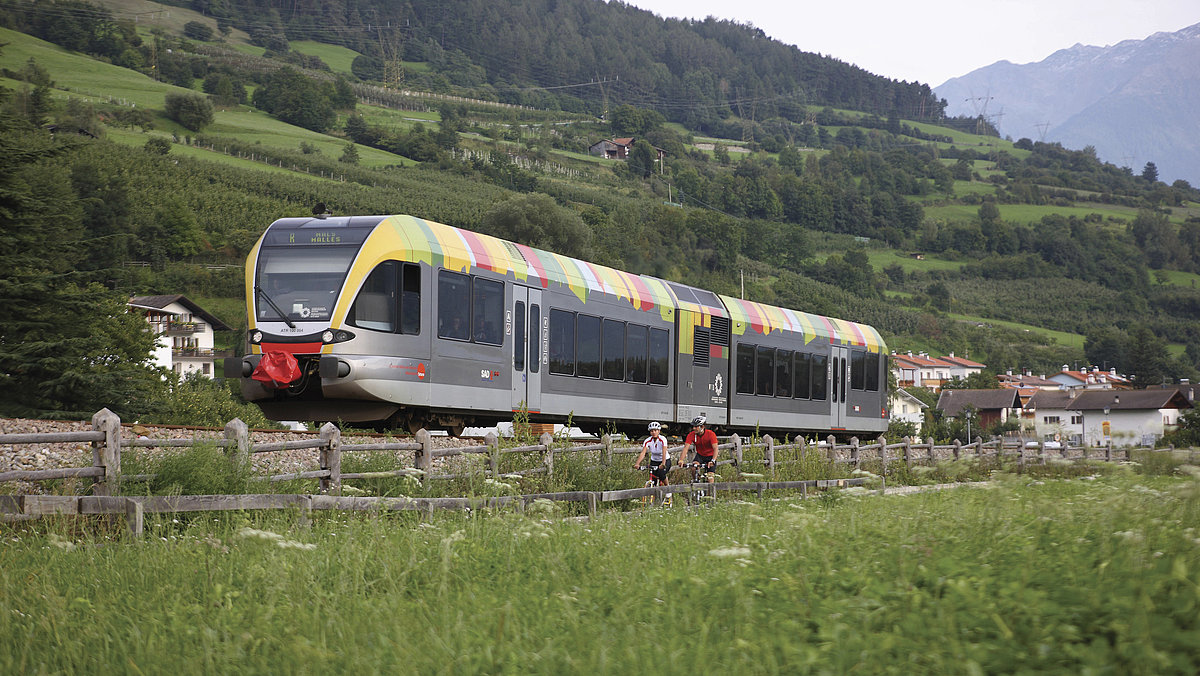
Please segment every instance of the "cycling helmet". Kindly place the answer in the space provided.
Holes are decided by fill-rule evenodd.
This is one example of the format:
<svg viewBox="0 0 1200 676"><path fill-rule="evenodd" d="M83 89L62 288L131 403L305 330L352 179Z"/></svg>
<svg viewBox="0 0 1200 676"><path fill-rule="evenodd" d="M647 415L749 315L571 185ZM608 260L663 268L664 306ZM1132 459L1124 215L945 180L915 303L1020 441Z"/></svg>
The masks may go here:
<svg viewBox="0 0 1200 676"><path fill-rule="evenodd" d="M662 429L660 423L656 422L650 422L648 425L648 431L658 430Z"/></svg>
<svg viewBox="0 0 1200 676"><path fill-rule="evenodd" d="M697 416L691 420L691 426L695 427L696 426L701 426L706 424L706 416Z"/></svg>

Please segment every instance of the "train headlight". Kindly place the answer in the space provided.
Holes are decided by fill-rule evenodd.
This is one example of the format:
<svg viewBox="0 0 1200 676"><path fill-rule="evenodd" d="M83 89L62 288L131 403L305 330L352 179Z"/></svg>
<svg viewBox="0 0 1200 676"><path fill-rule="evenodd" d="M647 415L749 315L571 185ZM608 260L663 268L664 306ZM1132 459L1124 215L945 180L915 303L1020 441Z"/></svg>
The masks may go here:
<svg viewBox="0 0 1200 676"><path fill-rule="evenodd" d="M321 335L321 339L324 344L329 344L345 342L352 339L356 336L349 331L343 330L326 329Z"/></svg>
<svg viewBox="0 0 1200 676"><path fill-rule="evenodd" d="M263 332L255 330L251 335L250 339L253 344L261 344L263 337Z"/></svg>

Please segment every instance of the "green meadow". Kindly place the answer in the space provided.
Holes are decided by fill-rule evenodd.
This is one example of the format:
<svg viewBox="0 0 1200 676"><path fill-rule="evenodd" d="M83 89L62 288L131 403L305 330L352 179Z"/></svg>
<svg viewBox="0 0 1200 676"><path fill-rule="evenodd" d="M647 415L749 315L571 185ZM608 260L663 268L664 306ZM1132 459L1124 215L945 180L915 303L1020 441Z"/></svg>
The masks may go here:
<svg viewBox="0 0 1200 676"><path fill-rule="evenodd" d="M798 495L768 495L755 501L724 499L696 507L605 509L594 519L563 517L554 506L535 505L524 513L437 514L425 522L410 514L208 514L147 516L148 537L135 541L116 526L63 520L0 526L0 671L7 673L694 673L811 673L980 674L995 673L1194 674L1200 666L1200 481L1191 476L1155 476L1135 464L1070 479L999 474L988 485L886 497L857 488L801 500Z"/></svg>

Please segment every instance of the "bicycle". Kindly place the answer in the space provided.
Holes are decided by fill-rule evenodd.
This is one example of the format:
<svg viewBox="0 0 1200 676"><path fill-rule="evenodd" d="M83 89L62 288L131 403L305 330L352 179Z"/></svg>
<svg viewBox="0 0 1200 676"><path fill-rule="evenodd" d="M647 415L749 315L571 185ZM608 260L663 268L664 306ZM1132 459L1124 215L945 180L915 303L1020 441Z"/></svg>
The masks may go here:
<svg viewBox="0 0 1200 676"><path fill-rule="evenodd" d="M648 488L668 485L665 480L660 480L655 476L652 473L650 477L645 483L643 487ZM657 494L643 495L640 500L642 507L654 506ZM662 496L661 503L661 507L671 507L673 503L671 492ZM637 470L648 471L652 469L648 466L639 466Z"/></svg>
<svg viewBox="0 0 1200 676"><path fill-rule="evenodd" d="M684 463L690 472L690 482L694 484L699 483L712 483L715 479L715 467L711 469L707 468L706 464L694 459L691 463Z"/></svg>

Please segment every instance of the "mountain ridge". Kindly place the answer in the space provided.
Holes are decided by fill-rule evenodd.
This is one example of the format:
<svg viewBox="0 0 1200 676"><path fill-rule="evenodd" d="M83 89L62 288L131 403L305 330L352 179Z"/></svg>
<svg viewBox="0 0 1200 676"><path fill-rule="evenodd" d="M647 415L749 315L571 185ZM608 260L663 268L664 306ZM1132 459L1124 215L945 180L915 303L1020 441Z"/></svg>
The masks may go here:
<svg viewBox="0 0 1200 676"><path fill-rule="evenodd" d="M981 115L993 119L1002 135L1060 142L1071 147L1093 146L1100 157L1138 171L1145 162L1154 162L1164 180L1184 179L1192 183L1200 182L1200 122L1192 115L1200 89L1200 28L1200 22L1174 32L1158 32L1142 40L1125 40L1105 48L1078 44L1055 52L1039 62L1022 64L1000 61L939 85L934 92L947 101L947 115Z"/></svg>

